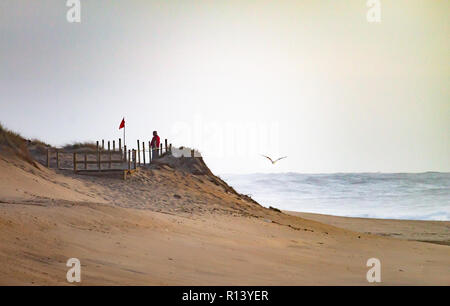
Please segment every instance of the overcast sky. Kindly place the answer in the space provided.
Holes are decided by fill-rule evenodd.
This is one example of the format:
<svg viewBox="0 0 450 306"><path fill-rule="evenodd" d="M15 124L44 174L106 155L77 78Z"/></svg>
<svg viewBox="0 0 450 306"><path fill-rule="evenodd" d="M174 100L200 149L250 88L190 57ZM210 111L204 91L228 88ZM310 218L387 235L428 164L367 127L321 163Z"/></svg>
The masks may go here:
<svg viewBox="0 0 450 306"><path fill-rule="evenodd" d="M67 8L64 0L46 1L1 0L0 8L0 122L27 137L40 139L56 146L76 141L122 138L118 126L123 116L126 120L128 145L135 145L137 139L149 141L153 129L174 145L194 146L199 149L214 172L221 173L282 172L399 172L450 171L449 20L449 1L381 0L381 23L367 23L365 0L257 1L239 0L81 1L81 23L69 23L66 19ZM258 154L289 157L273 166Z"/></svg>

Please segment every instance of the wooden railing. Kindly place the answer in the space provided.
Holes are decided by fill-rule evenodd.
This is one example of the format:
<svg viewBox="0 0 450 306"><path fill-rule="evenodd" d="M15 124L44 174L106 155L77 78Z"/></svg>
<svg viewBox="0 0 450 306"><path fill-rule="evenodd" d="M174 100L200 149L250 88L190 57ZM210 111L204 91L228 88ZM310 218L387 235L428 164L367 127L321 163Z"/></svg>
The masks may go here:
<svg viewBox="0 0 450 306"><path fill-rule="evenodd" d="M117 151L115 139L112 142L112 149L111 142L107 140L107 149L105 149L105 141L101 140L101 147L99 141L96 142L96 150L73 151L58 149L51 150L49 147L47 150L47 166L49 169L52 150L56 153L56 169L73 169L74 173L81 172L92 172L115 171L134 171L142 165L147 165L147 155L149 165L155 158L159 157L168 152L172 152L172 143L169 144L167 139L164 140L164 148L162 142L158 148L151 148L151 142L148 140L148 150L146 150L145 143L137 140L137 149L127 149L127 145L122 146L121 138L119 138ZM66 154L72 154L72 168L60 168L61 157ZM194 158L194 150L191 150L191 157ZM120 163L123 167L112 167ZM93 169L88 165L97 165ZM65 159L66 165L69 159ZM94 159L88 158L94 156Z"/></svg>
<svg viewBox="0 0 450 306"><path fill-rule="evenodd" d="M56 153L56 168L60 169L60 165L61 155L66 154L73 154L73 170L88 170L88 165L97 165L97 170L111 169L113 164L127 164L128 169L147 164L147 155L148 157L148 163L151 163L154 158L172 150L172 144L168 144L168 140L163 141L165 145L164 148L162 142L158 148L151 148L151 142L148 140L148 150L146 150L145 142L141 142L137 139L137 149L127 149L127 145L122 146L122 140L119 138L117 150L115 140L112 141L112 149L111 146L111 141L107 141L107 148L105 148L105 140L101 140L101 146L99 141L97 141L95 149L79 151L59 149L47 149L47 167L50 167L50 159L52 151ZM95 155L95 160L90 159L87 157ZM84 169L81 169L78 165L84 165ZM79 159L80 155L84 158ZM103 165L107 165L107 167L102 167Z"/></svg>

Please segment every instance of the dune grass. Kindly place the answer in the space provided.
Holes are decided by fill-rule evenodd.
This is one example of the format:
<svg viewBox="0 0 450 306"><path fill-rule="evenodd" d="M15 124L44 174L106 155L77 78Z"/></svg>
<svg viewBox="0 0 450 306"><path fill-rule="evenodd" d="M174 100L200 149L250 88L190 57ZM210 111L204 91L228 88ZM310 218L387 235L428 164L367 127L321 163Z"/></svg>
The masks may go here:
<svg viewBox="0 0 450 306"><path fill-rule="evenodd" d="M30 140L30 144L33 145L39 146L42 147L51 147L51 145L44 142L38 139L34 138Z"/></svg>
<svg viewBox="0 0 450 306"><path fill-rule="evenodd" d="M67 144L63 147L63 148L67 150L71 150L84 149L89 149L96 150L97 148L97 147L96 143L92 142L73 142L75 143Z"/></svg>
<svg viewBox="0 0 450 306"><path fill-rule="evenodd" d="M37 168L37 165L31 155L27 147L27 140L18 133L10 130L5 127L0 123L0 147L6 147L16 155Z"/></svg>
<svg viewBox="0 0 450 306"><path fill-rule="evenodd" d="M0 123L0 144L9 146L13 147L14 146L19 147L23 144L25 143L25 139L18 133L14 132L10 130L5 127Z"/></svg>

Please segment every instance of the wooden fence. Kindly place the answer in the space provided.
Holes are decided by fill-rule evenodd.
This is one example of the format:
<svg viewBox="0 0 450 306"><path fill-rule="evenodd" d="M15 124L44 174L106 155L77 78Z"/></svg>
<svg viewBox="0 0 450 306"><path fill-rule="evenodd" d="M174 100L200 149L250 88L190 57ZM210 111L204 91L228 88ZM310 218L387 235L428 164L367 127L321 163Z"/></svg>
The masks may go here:
<svg viewBox="0 0 450 306"><path fill-rule="evenodd" d="M149 140L147 151L144 141L137 140L137 149L127 149L127 145L122 146L121 138L119 138L117 150L115 140L112 141L112 148L110 141L107 141L107 148L105 148L105 140L101 140L101 146L99 141L96 142L96 150L71 151L59 149L52 150L47 148L46 164L49 169L52 152L56 153L56 169L72 170L76 173L89 172L105 172L124 171L124 178L138 169L138 167L147 165L147 160L150 165L153 160L160 157L165 153L172 152L172 143L169 144L167 139L164 140L164 148L162 142L158 148L151 148L151 143ZM65 164L68 163L67 155L72 155L70 168L66 167L61 167L61 161L63 156L65 156ZM194 150L191 150L191 157L194 157Z"/></svg>

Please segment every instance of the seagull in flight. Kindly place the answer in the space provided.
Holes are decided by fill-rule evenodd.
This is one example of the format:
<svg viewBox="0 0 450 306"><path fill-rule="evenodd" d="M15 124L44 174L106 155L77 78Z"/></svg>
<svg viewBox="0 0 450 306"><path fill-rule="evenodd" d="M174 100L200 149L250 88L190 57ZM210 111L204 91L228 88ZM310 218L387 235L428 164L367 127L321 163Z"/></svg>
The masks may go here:
<svg viewBox="0 0 450 306"><path fill-rule="evenodd" d="M274 164L278 161L287 157L288 156L281 157L275 160L272 160L270 157L263 155L262 156L270 160L271 163Z"/></svg>

